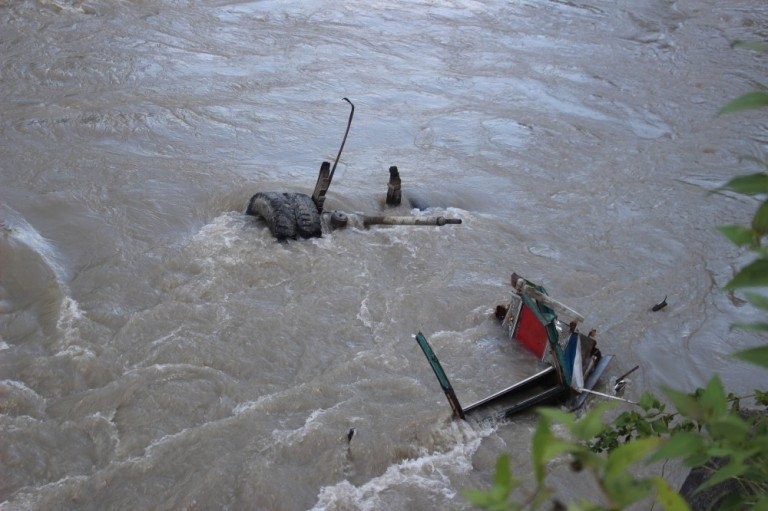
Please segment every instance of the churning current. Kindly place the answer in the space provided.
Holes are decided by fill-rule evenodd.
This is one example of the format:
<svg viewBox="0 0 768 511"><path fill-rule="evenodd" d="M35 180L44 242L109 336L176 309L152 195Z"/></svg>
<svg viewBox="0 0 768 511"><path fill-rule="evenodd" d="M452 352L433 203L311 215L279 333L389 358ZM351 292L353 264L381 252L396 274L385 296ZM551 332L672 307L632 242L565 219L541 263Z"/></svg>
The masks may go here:
<svg viewBox="0 0 768 511"><path fill-rule="evenodd" d="M599 0L257 1L0 0L0 509L7 510L70 509L176 509L353 510L469 509L460 490L489 484L497 455L509 451L516 474L526 479L534 415L480 424L456 422L413 335L422 330L435 349L464 403L531 374L530 358L506 340L490 311L509 297L509 274L515 270L586 316L584 328L597 328L600 350L617 355L600 390L610 392L609 380L639 364L625 395L629 400L668 385L690 391L718 372L730 391L748 393L765 376L728 356L765 340L729 327L733 322L756 320L758 313L722 287L749 257L716 232L715 225L748 223L758 204L741 196L709 193L735 175L757 171L745 156L761 156L768 140L760 112L716 116L723 103L765 82L765 56L730 46L735 39L766 39L767 8L759 0L643 0L627 3ZM401 170L403 194L430 206L422 213L403 203L393 213L459 217L463 224L438 227L383 226L329 231L322 238L277 243L264 223L244 213L249 197L260 191L312 192L321 162L335 159L350 109L343 96L353 101L357 110L325 204L328 210L382 214L390 165ZM565 495L589 497L588 485L554 465L552 479ZM654 314L648 309L666 295L669 306Z"/></svg>

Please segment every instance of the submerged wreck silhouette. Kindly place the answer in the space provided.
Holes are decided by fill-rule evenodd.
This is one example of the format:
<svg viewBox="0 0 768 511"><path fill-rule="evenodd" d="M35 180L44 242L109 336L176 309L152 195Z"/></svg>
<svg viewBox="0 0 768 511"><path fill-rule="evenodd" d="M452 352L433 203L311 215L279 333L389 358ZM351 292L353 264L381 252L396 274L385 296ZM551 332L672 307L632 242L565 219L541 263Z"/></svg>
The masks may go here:
<svg viewBox="0 0 768 511"><path fill-rule="evenodd" d="M509 303L497 306L495 315L502 323L509 338L526 348L531 354L530 367L535 367L536 359L548 363L545 368L466 407L462 406L440 362L423 334L419 332L415 338L430 364L449 402L455 419L466 419L470 417L500 416L509 417L537 405L561 402L570 410L575 410L583 406L588 396L612 359L614 355L602 355L597 346L595 329L585 335L579 332L578 326L584 318L572 309L549 297L545 289L513 273L511 278L513 290ZM569 320L566 324L558 317L558 313Z"/></svg>
<svg viewBox="0 0 768 511"><path fill-rule="evenodd" d="M442 216L432 217L351 214L337 211L324 212L325 200L350 129L354 111L354 104L347 98L343 98L351 107L346 130L333 167L326 161L322 162L314 190L312 195L294 192L259 192L253 195L247 205L245 213L262 219L277 240L320 237L324 226L329 230L351 226L366 228L373 225L426 225L441 226L449 224L462 224L461 219L447 218ZM397 166L390 166L389 171L390 175L387 189L386 202L387 206L398 206L401 202L401 180Z"/></svg>

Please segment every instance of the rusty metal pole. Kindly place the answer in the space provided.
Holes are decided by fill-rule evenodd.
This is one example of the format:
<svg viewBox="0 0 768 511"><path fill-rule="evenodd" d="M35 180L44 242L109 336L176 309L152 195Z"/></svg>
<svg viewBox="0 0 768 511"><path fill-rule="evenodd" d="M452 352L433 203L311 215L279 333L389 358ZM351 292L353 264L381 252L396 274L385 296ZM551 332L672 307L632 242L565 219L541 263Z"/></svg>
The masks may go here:
<svg viewBox="0 0 768 511"><path fill-rule="evenodd" d="M370 225L409 225L432 226L442 226L448 224L461 224L463 220L443 217L434 217L426 218L407 216L375 216L363 215L363 223L366 227Z"/></svg>
<svg viewBox="0 0 768 511"><path fill-rule="evenodd" d="M351 108L345 133L341 144L335 161L330 173L329 184L332 179L346 141L350 128L355 109L354 104L347 98L345 97L341 99L350 104Z"/></svg>

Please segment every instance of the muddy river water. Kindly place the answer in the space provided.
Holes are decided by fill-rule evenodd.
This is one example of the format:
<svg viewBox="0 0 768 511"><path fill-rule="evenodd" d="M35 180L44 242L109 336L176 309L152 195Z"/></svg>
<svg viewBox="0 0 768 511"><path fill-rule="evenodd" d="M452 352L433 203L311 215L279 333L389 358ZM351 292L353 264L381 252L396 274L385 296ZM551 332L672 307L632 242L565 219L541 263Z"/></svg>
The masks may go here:
<svg viewBox="0 0 768 511"><path fill-rule="evenodd" d="M638 364L625 398L668 386L692 390L718 372L731 391L745 393L765 382L765 374L729 358L730 353L765 341L755 334L729 330L732 323L760 318L744 301L721 290L735 269L749 260L714 229L716 225L749 222L757 203L731 194L709 194L732 176L757 170L743 155L762 156L768 139L764 114L715 115L725 102L766 82L766 57L730 46L733 40L768 38L768 6L760 0L640 0L635 2L530 0L324 1L0 0L0 509L389 509L469 509L460 489L489 482L498 453L510 452L517 473L526 478L534 415L479 424L456 423L413 334L425 332L464 402L529 374L528 356L505 341L490 311L508 298L512 270L534 280L586 316L585 328L597 328L601 351L617 354L605 382ZM335 159L349 110L342 96L355 102L355 117L325 207L351 212L382 213L390 164L400 168L404 193L431 206L423 213L403 204L394 213L461 217L462 225L337 230L314 240L276 243L263 223L242 213L256 191L312 191L321 161ZM564 472L553 483L568 494L581 495L588 486ZM666 294L669 307L649 312Z"/></svg>

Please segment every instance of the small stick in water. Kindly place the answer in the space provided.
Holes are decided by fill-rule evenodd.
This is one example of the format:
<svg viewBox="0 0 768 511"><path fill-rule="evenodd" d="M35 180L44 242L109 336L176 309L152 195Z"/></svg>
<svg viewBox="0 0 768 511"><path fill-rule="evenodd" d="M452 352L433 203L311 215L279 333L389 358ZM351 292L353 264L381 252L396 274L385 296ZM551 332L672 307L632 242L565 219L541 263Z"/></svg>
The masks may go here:
<svg viewBox="0 0 768 511"><path fill-rule="evenodd" d="M617 379L614 385L614 391L617 395L622 393L627 382L627 377L641 366L637 365L619 377Z"/></svg>
<svg viewBox="0 0 768 511"><path fill-rule="evenodd" d="M637 365L619 377L617 378L617 382L619 382L623 380L629 376L632 373L638 369L641 366Z"/></svg>

